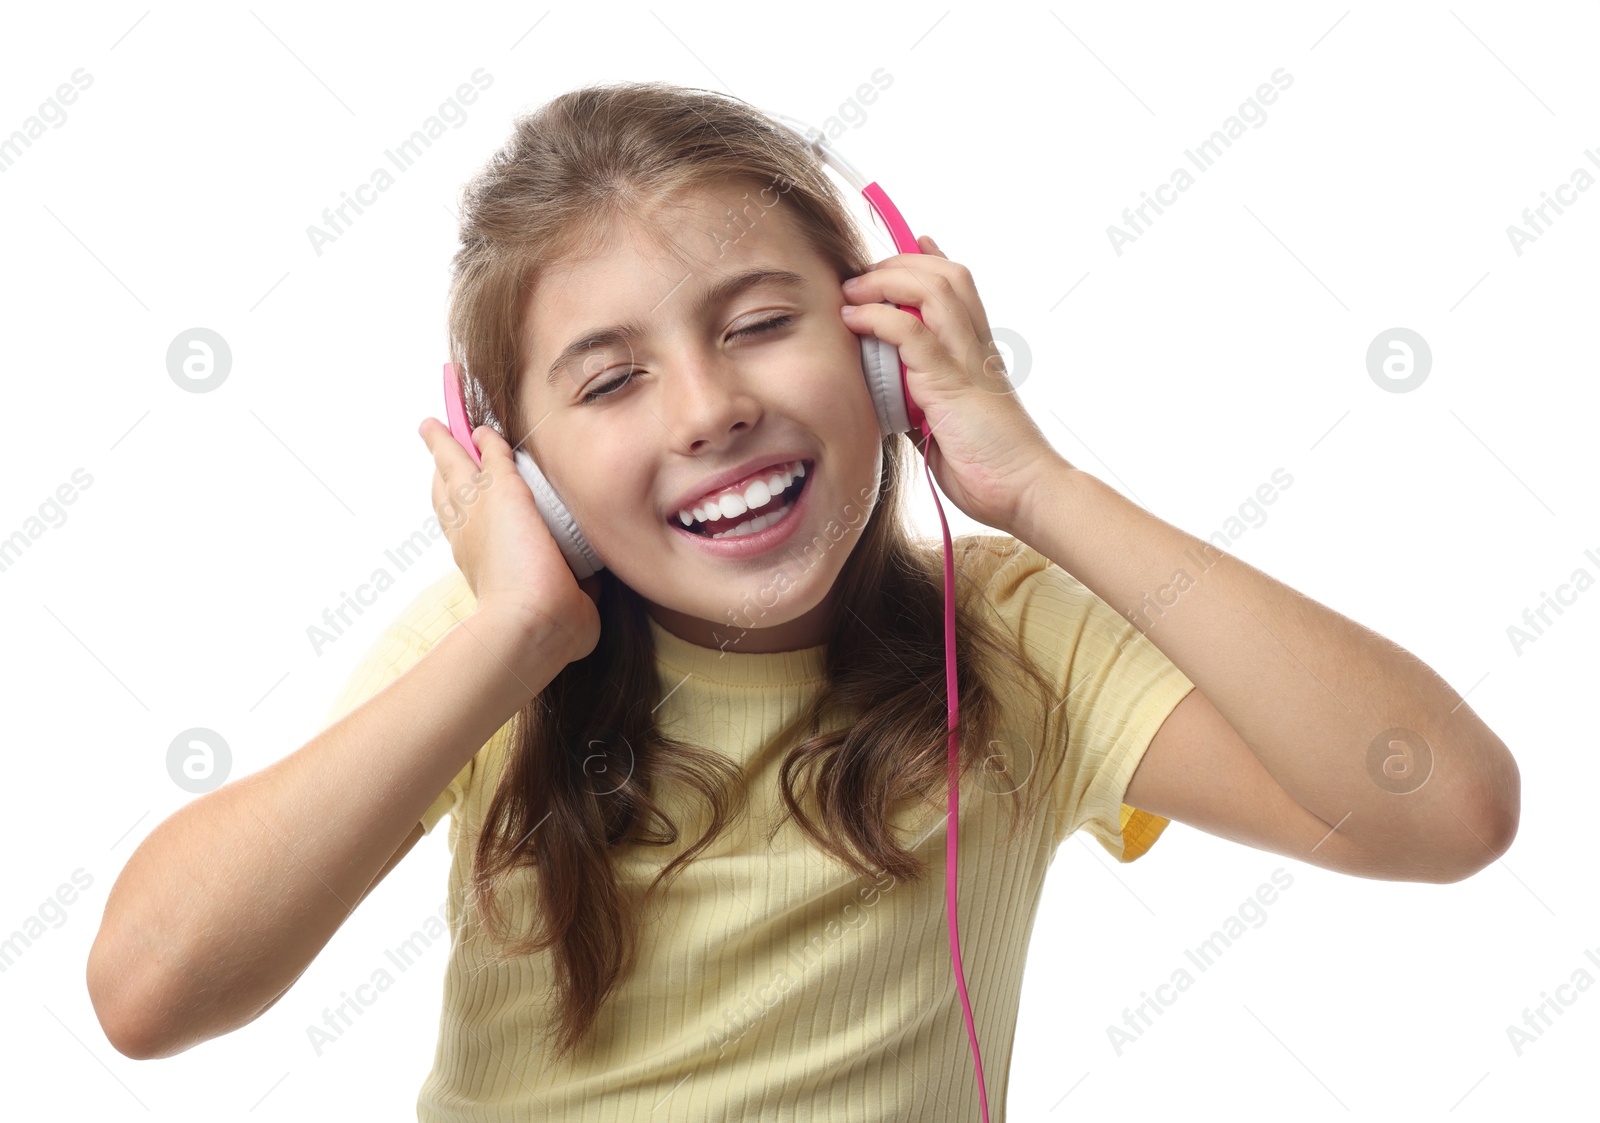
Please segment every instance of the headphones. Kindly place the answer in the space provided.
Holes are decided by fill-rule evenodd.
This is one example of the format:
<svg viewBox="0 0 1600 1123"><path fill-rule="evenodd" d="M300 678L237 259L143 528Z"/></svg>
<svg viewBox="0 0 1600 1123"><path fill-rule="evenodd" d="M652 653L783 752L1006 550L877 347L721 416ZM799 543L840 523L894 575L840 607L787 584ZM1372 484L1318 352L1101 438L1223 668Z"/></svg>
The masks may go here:
<svg viewBox="0 0 1600 1123"><path fill-rule="evenodd" d="M958 841L958 688L955 658L953 545L925 452L932 435L924 413L911 398L905 379L906 369L896 346L869 334L860 334L862 369L883 436L915 430L921 432L924 468L941 522L944 546L945 631L948 740L947 868L946 889L948 925L952 963L974 1061L983 1123L988 1123L987 1097L980 1053L960 955L956 913L956 876ZM517 470L532 492L540 514L577 580L583 580L606 566L583 535L571 513L526 450L518 449L514 457ZM819 160L831 167L864 196L901 254L922 252L898 209L876 182L869 182L834 149L821 131L783 114L766 114L771 120L797 134ZM446 361L443 372L447 417L452 434L481 468L481 454L473 442L464 404L459 364ZM922 319L919 309L886 302Z"/></svg>

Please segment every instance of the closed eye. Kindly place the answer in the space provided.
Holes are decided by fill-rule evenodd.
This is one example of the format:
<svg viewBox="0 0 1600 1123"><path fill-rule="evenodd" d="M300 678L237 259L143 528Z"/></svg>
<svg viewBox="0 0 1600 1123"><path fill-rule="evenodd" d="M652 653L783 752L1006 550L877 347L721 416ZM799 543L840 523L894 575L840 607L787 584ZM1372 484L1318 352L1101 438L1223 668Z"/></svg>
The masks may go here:
<svg viewBox="0 0 1600 1123"><path fill-rule="evenodd" d="M580 404L589 404L595 400L614 394L632 381L634 372L630 370L623 376L585 394L580 400ZM777 329L789 325L795 318L791 315L783 315L751 326L733 333L734 337L747 336Z"/></svg>
<svg viewBox="0 0 1600 1123"><path fill-rule="evenodd" d="M749 335L785 326L792 321L793 316L785 315L752 326L734 333L735 336Z"/></svg>

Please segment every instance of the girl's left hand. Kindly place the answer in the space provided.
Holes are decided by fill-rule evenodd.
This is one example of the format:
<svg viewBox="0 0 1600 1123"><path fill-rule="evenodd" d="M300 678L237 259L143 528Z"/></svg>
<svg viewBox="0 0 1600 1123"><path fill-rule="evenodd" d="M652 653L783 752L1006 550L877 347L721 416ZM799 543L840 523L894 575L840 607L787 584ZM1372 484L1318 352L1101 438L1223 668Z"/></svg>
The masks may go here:
<svg viewBox="0 0 1600 1123"><path fill-rule="evenodd" d="M931 436L910 429L906 433L921 450L927 440L927 461L940 488L969 518L1014 535L1032 482L1052 464L1066 464L1025 410L1010 385L969 270L947 259L930 237L918 238L923 253L890 256L842 285L846 303L858 306L844 315L845 324L857 333L870 333L899 348L911 397L924 412ZM922 320L905 310L882 302L917 307Z"/></svg>

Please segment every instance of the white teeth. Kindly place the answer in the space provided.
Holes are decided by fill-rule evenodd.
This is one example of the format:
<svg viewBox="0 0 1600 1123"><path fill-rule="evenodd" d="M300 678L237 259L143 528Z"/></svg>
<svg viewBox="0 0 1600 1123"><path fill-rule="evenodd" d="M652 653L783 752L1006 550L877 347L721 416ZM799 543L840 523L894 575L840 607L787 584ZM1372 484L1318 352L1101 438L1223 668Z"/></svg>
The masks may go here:
<svg viewBox="0 0 1600 1123"><path fill-rule="evenodd" d="M679 509L678 514L681 523L687 528L697 522L717 522L723 519L736 517L751 509L769 502L772 498L805 474L804 463L796 461L793 468L781 469L765 479L754 479L741 495L737 493L725 493L716 501L692 508Z"/></svg>
<svg viewBox="0 0 1600 1123"><path fill-rule="evenodd" d="M737 537L755 533L772 525L784 518L794 505L792 501L785 504L774 512L768 513L751 520L741 523L730 530L711 535L714 538Z"/></svg>
<svg viewBox="0 0 1600 1123"><path fill-rule="evenodd" d="M755 480L747 489L744 494L743 499L745 509L754 509L770 501L774 493L770 489L769 483L764 480ZM737 514L743 512L733 512Z"/></svg>

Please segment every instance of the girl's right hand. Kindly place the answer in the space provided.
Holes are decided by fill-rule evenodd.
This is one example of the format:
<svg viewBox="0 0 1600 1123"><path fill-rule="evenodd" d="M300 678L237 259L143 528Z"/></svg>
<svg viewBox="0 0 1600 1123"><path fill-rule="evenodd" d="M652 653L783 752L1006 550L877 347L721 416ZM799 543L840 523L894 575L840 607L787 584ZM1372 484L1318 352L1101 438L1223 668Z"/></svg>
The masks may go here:
<svg viewBox="0 0 1600 1123"><path fill-rule="evenodd" d="M474 593L479 611L507 619L530 637L561 645L571 662L591 654L600 636L598 574L578 582L540 514L532 492L517 472L511 447L492 426L480 425L472 435L482 457L481 470L444 424L429 416L418 429L436 463L431 492L434 510L453 550L454 560Z"/></svg>

